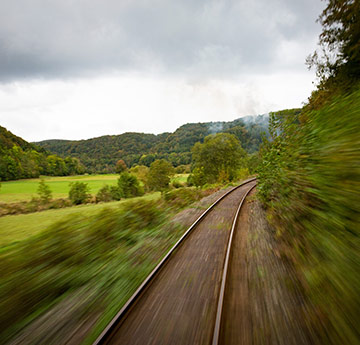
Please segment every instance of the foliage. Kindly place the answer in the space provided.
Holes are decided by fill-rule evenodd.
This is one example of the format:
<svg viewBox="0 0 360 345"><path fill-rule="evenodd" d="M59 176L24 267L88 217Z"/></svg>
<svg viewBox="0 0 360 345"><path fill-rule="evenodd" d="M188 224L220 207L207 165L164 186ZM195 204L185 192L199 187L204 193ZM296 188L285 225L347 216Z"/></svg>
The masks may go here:
<svg viewBox="0 0 360 345"><path fill-rule="evenodd" d="M166 203L172 206L172 207L181 208L185 207L196 201L200 200L205 194L205 191L199 190L201 189L189 188L182 188L178 189L167 191L162 196Z"/></svg>
<svg viewBox="0 0 360 345"><path fill-rule="evenodd" d="M180 188L185 186L180 182L181 181L175 180L174 181L173 180L171 184L172 186L172 187L176 188Z"/></svg>
<svg viewBox="0 0 360 345"><path fill-rule="evenodd" d="M120 174L128 169L127 168L125 161L121 159L122 160L118 160L116 164L115 169L116 173Z"/></svg>
<svg viewBox="0 0 360 345"><path fill-rule="evenodd" d="M31 213L51 209L58 209L72 206L70 199L54 199L50 200L45 203L38 198L34 198L30 201L26 201L11 203L0 203L0 217L8 215L14 215Z"/></svg>
<svg viewBox="0 0 360 345"><path fill-rule="evenodd" d="M137 178L133 175L127 172L124 172L120 174L118 181L118 183L119 195L124 198L128 198L143 195L144 193L143 189L141 187Z"/></svg>
<svg viewBox="0 0 360 345"><path fill-rule="evenodd" d="M130 173L134 175L144 184L146 183L147 176L149 169L147 166L141 165L137 165L133 167L129 170Z"/></svg>
<svg viewBox="0 0 360 345"><path fill-rule="evenodd" d="M180 165L175 168L175 172L178 174L190 173L191 172L191 168L190 164L186 165Z"/></svg>
<svg viewBox="0 0 360 345"><path fill-rule="evenodd" d="M40 199L44 204L49 203L49 202L52 198L52 193L50 188L45 182L42 178L40 182L39 181L38 192Z"/></svg>
<svg viewBox="0 0 360 345"><path fill-rule="evenodd" d="M103 207L99 212L90 211L85 214L72 214L55 223L35 236L26 236L24 240L15 242L0 252L0 308L9 312L0 313L1 328L0 333L1 339L7 342L17 335L21 329L36 318L40 313L49 312L54 304L58 309L62 301L72 296L80 297L81 292L86 291L89 297L85 304L86 308L83 312L101 310L100 324L105 324L109 322L146 276L154 268L168 248L176 242L183 232L183 227L172 225L171 228L165 227L174 211L168 207L167 203L157 201L136 200L123 202L120 207L107 208ZM42 326L47 331L51 331L45 321ZM71 308L77 309L76 304L71 303ZM96 204L91 209L101 206Z"/></svg>
<svg viewBox="0 0 360 345"><path fill-rule="evenodd" d="M360 164L360 136L360 88L358 84L352 93L329 99L319 110L311 111L306 107L302 113L286 111L271 115L270 122L271 141L267 142L262 149L263 164L259 170L258 194L269 210L270 218L276 226L284 246L284 253L290 258L301 275L305 290L314 308L313 315L309 315L312 325L327 344L356 344L359 338L358 330L360 305L359 272L360 257L358 249L360 244Z"/></svg>
<svg viewBox="0 0 360 345"><path fill-rule="evenodd" d="M222 132L230 133L236 136L245 150L250 153L257 151L262 140L262 132L267 133L268 117L260 115L256 117L243 119L239 119L229 122L220 122L198 123L187 124L180 127L173 133L164 133L157 135L138 133L125 133L120 135L110 136L104 136L97 138L77 141L59 140L48 140L37 143L40 146L62 157L69 156L78 158L86 167L87 173L111 173L115 172L116 162L122 159L129 168L140 165L149 167L155 160L164 159L171 163L175 167L192 164L192 160L191 149L195 143L200 142L202 143L207 135Z"/></svg>
<svg viewBox="0 0 360 345"><path fill-rule="evenodd" d="M0 126L0 179L6 181L27 178L39 177L41 173L43 175L61 176L84 173L84 170L78 159L69 157L63 159L55 155L49 155L45 150L27 142L8 131L4 128Z"/></svg>
<svg viewBox="0 0 360 345"><path fill-rule="evenodd" d="M245 152L242 148L238 139L234 135L226 133L217 133L219 134L211 135L206 137L203 144L199 143L195 144L192 151L194 163L193 178L192 182L196 185L202 185L206 183L211 183L229 181L234 180L237 176L238 170L241 165L241 159L245 156Z"/></svg>
<svg viewBox="0 0 360 345"><path fill-rule="evenodd" d="M109 297L109 301L121 291L124 296L116 301L122 303L156 263L163 250L177 238L179 232L171 231L159 236L155 230L161 224L166 213L162 213L156 203L149 201L138 201L121 206L117 209L105 209L89 217L83 217L79 215L73 215L51 226L45 231L37 236L25 240L0 253L1 270L0 281L0 308L8 312L0 314L1 332L1 340L7 339L18 331L23 324L22 322L33 313L50 306L61 298L83 287L95 291L100 298L94 298L92 302L94 307L101 300L103 304L104 288ZM136 244L142 241L143 237L147 243L147 249L152 254L149 259L143 258L136 250ZM120 280L125 285L121 290L117 284Z"/></svg>
<svg viewBox="0 0 360 345"><path fill-rule="evenodd" d="M315 67L320 81L319 90L334 91L335 87L347 87L360 78L360 2L356 0L327 0L327 6L319 17L318 21L322 24L323 30L319 38L319 44L322 52L315 51L307 60L308 68Z"/></svg>
<svg viewBox="0 0 360 345"><path fill-rule="evenodd" d="M151 190L157 190L162 191L168 188L170 182L170 178L175 172L173 166L168 162L162 159L163 160L157 160L152 163L149 170L146 183L148 188Z"/></svg>
<svg viewBox="0 0 360 345"><path fill-rule="evenodd" d="M76 181L78 182L74 182L70 183L69 198L73 204L78 205L78 204L82 204L87 202L91 196L89 193L89 188L87 183Z"/></svg>
<svg viewBox="0 0 360 345"><path fill-rule="evenodd" d="M256 152L251 154L246 157L246 163L243 165L247 166L247 167L249 174L256 174L258 171L258 169L262 162L259 152ZM266 140L266 139L267 138L263 139Z"/></svg>
<svg viewBox="0 0 360 345"><path fill-rule="evenodd" d="M104 185L98 192L96 195L96 202L108 202L114 200L112 190L111 192L111 187L108 185Z"/></svg>

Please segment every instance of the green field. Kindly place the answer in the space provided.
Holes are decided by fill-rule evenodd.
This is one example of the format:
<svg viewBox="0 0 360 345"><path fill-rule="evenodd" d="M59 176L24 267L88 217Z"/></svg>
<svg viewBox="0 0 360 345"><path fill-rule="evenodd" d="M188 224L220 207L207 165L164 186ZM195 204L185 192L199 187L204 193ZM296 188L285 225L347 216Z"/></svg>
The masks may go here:
<svg viewBox="0 0 360 345"><path fill-rule="evenodd" d="M64 198L68 196L69 188L69 183L77 181L86 182L89 186L91 194L96 194L97 192L104 184L115 185L119 175L115 174L107 174L105 175L83 175L59 177L54 177L44 176L44 180L49 186L53 194L53 198ZM12 202L29 200L33 197L37 197L37 190L40 179L28 179L24 180L1 182L0 197L0 202Z"/></svg>
<svg viewBox="0 0 360 345"><path fill-rule="evenodd" d="M116 185L119 174L105 174L103 175L83 175L59 177L53 177L45 176L43 177L46 183L50 188L52 192L53 198L64 198L68 197L69 187L69 183L77 181L86 182L89 186L91 194L96 194L101 187L105 184L112 185ZM31 200L32 197L37 197L37 189L40 181L39 177L38 179L31 179L12 181L1 182L0 195L0 202L14 202ZM176 174L172 180L176 180L182 183L186 182L188 174Z"/></svg>
<svg viewBox="0 0 360 345"><path fill-rule="evenodd" d="M56 221L64 219L68 216L76 213L85 218L105 208L114 208L129 200L144 199L148 200L160 198L160 192L155 192L141 197L118 201L98 204L91 204L75 206L72 207L45 211L28 214L12 215L0 217L0 247L3 247L15 242L18 242L37 234L41 232Z"/></svg>
<svg viewBox="0 0 360 345"><path fill-rule="evenodd" d="M83 217L87 217L103 208L110 207L116 207L127 200L122 201L97 204L88 204L53 210L50 210L28 214L12 215L0 217L0 246L5 246L13 242L17 242L39 233L55 222L75 213L80 213ZM54 198L64 198L68 196L69 184L75 181L80 181L88 183L91 193L95 194L104 184L115 185L119 175L115 174L107 174L105 175L87 175L60 177L44 177L45 182L50 186ZM37 190L40 179L29 179L25 180L11 181L1 183L0 196L0 202L12 202L28 200L37 196ZM176 174L172 180L176 180L182 183L186 182L188 174ZM149 199L160 198L160 193L153 193L147 194L141 198Z"/></svg>
<svg viewBox="0 0 360 345"><path fill-rule="evenodd" d="M172 181L173 181L177 180L175 181L182 183L186 183L187 181L187 177L188 179L189 174L177 174L173 176Z"/></svg>

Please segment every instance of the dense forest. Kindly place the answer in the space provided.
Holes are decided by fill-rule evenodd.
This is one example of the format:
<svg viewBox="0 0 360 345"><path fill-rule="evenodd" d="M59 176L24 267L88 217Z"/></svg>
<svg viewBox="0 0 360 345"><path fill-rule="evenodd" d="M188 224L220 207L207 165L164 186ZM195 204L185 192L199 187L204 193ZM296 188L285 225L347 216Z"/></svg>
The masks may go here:
<svg viewBox="0 0 360 345"><path fill-rule="evenodd" d="M33 144L29 143L0 126L0 180L4 181L25 178L30 178L39 177L40 175L61 176L71 175L84 173L84 167L77 158L67 157L62 158L54 154L51 154L43 148Z"/></svg>
<svg viewBox="0 0 360 345"><path fill-rule="evenodd" d="M262 133L268 134L268 115L261 115L257 116L250 116L229 122L216 122L185 124L172 133L163 133L158 135L139 133L125 133L120 135L106 136L85 140L76 141L62 140L47 140L35 143L49 151L62 157L71 156L79 159L85 166L87 172L92 173L97 172L104 173L115 172L116 162L121 159L125 161L126 165L130 167L136 164L148 166L157 159L167 159L174 167L185 164L190 164L192 160L191 155L191 148L198 142L202 142L207 135L221 132L233 134L239 139L242 146L248 153L252 153L258 150L262 140Z"/></svg>

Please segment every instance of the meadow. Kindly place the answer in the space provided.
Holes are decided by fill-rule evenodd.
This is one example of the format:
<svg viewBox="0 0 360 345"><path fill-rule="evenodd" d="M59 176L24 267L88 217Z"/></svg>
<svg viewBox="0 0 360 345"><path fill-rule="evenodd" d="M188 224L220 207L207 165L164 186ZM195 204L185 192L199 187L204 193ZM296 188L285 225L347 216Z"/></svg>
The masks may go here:
<svg viewBox="0 0 360 345"><path fill-rule="evenodd" d="M68 197L68 193L70 188L69 185L72 182L78 181L87 183L90 189L91 194L95 195L104 184L112 185L116 185L119 174L104 174L102 175L98 174L96 175L82 175L58 177L54 177L46 176L42 177L51 190L53 198L64 198ZM37 191L39 184L40 178L35 179L31 179L11 181L1 182L0 195L0 202L4 202L6 203L10 202L29 201L33 197L38 197ZM176 180L178 182L185 183L189 174L177 174L173 176L172 181Z"/></svg>
<svg viewBox="0 0 360 345"><path fill-rule="evenodd" d="M90 189L90 194L96 194L99 189L105 184L116 185L119 174L106 174L104 175L81 175L57 177L44 176L43 179L50 188L52 192L53 198L64 198L68 197L69 185L72 182L78 181L87 183ZM31 198L37 196L37 189L41 178L36 179L31 179L11 181L1 182L0 197L0 202L13 202L31 200Z"/></svg>
<svg viewBox="0 0 360 345"><path fill-rule="evenodd" d="M116 208L128 200L121 200L112 202L96 204L89 204L57 209L49 210L27 214L11 215L0 217L0 247L4 247L12 243L16 243L32 236L40 233L55 222L66 218L75 214L80 214L85 218L106 208ZM107 174L105 175L86 175L59 177L44 177L45 182L51 189L53 194L53 198L65 198L68 196L69 186L70 182L80 181L89 184L91 194L96 194L99 189L105 184L112 185L116 185L119 174ZM33 197L37 197L37 188L41 179L27 179L14 181L2 182L0 192L0 202L12 202L29 200ZM130 200L155 200L160 198L160 192L154 192L138 198L134 198ZM185 184L188 174L177 174L171 180Z"/></svg>

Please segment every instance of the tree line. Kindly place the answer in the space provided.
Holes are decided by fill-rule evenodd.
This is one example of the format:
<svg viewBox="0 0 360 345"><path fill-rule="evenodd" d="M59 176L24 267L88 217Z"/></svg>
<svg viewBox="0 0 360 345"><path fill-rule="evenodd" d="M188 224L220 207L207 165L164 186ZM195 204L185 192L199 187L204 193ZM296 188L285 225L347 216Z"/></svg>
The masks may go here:
<svg viewBox="0 0 360 345"><path fill-rule="evenodd" d="M192 147L198 142L202 143L207 135L214 133L221 132L232 134L238 139L246 152L250 153L257 152L262 141L262 133L267 134L267 116L259 116L251 121L245 122L241 119L229 122L217 122L190 124L183 125L173 133L163 133L158 135L138 133L125 133L120 135L108 136L78 141L56 140L49 140L36 143L40 146L62 157L69 156L77 158L84 164L88 173L112 173L116 171L116 161L123 160L129 168L135 165L143 165L149 167L155 161L161 159L165 159L175 167L182 165L187 165L192 163Z"/></svg>
<svg viewBox="0 0 360 345"><path fill-rule="evenodd" d="M35 178L41 175L58 176L62 176L80 174L82 174L86 171L84 167L77 158L69 157L62 158L54 154L50 154L44 149L31 144L7 131L4 127L0 127L0 180L7 181L28 178Z"/></svg>

